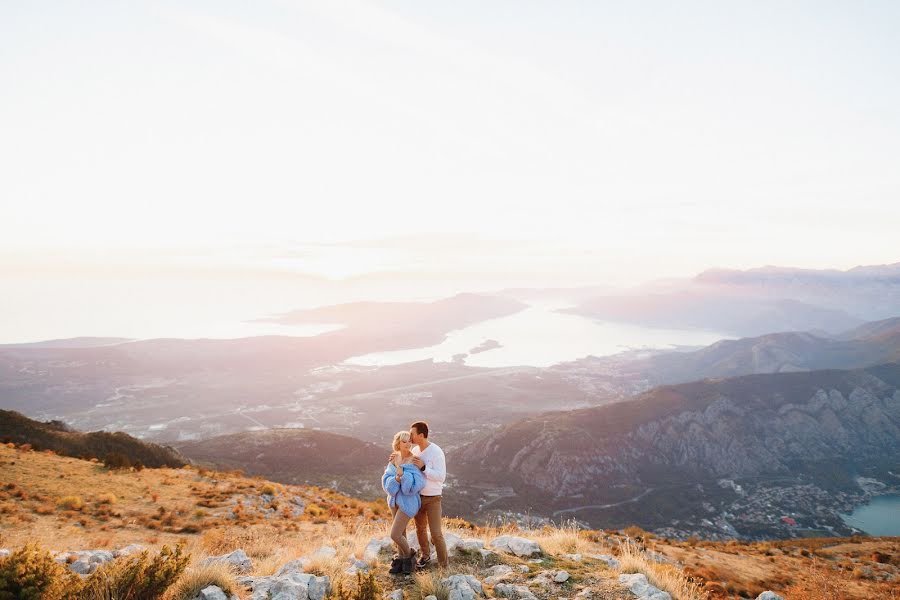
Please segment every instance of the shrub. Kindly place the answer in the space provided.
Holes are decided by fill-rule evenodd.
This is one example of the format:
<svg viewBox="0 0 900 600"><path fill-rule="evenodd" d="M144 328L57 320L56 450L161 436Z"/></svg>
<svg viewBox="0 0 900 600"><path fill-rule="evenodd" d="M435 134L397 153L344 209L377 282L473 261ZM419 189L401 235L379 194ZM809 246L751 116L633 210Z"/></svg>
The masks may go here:
<svg viewBox="0 0 900 600"><path fill-rule="evenodd" d="M260 490L260 494L265 495L269 495L273 496L276 494L276 490L274 486L270 484L265 484Z"/></svg>
<svg viewBox="0 0 900 600"><path fill-rule="evenodd" d="M355 590L349 590L345 588L342 581L338 581L334 594L335 600L379 600L381 591L380 587L375 579L375 573L371 572L365 575L358 571L357 576L357 585Z"/></svg>
<svg viewBox="0 0 900 600"><path fill-rule="evenodd" d="M198 596L201 590L210 585L218 586L229 597L236 591L238 586L235 581L235 576L230 566L224 563L213 563L205 566L192 566L178 579L169 596L170 600L192 600Z"/></svg>
<svg viewBox="0 0 900 600"><path fill-rule="evenodd" d="M65 510L79 511L84 507L84 503L81 497L76 495L69 495L60 498L57 502L57 506Z"/></svg>
<svg viewBox="0 0 900 600"><path fill-rule="evenodd" d="M0 559L0 600L61 600L73 587L78 585L78 577L64 566L54 561L48 552L35 545L27 545L11 553L6 559Z"/></svg>
<svg viewBox="0 0 900 600"><path fill-rule="evenodd" d="M115 504L117 501L117 497L112 493L104 493L97 496L96 500L97 504Z"/></svg>
<svg viewBox="0 0 900 600"><path fill-rule="evenodd" d="M165 591L174 584L184 571L190 559L190 555L183 554L183 544L178 544L173 552L168 546L163 546L159 553L151 559L147 550L135 556L124 557L103 565L84 582L84 586L77 595L78 600L154 600L162 596Z"/></svg>

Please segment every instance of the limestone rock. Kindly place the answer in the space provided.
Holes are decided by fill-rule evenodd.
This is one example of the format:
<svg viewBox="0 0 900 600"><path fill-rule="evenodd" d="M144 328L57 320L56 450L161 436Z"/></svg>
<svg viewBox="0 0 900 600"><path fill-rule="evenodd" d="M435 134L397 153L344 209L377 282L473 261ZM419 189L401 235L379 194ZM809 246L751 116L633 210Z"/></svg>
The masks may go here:
<svg viewBox="0 0 900 600"><path fill-rule="evenodd" d="M534 541L525 538L514 536L504 535L493 539L490 543L490 547L503 552L511 553L519 557L534 556L542 553L540 546Z"/></svg>
<svg viewBox="0 0 900 600"><path fill-rule="evenodd" d="M389 593L386 597L389 600L403 600L403 589L396 589Z"/></svg>
<svg viewBox="0 0 900 600"><path fill-rule="evenodd" d="M315 552L313 556L319 558L333 558L337 555L337 551L332 547L326 546L322 546Z"/></svg>
<svg viewBox="0 0 900 600"><path fill-rule="evenodd" d="M198 595L194 600L229 600L227 596L222 589L215 585L211 585L202 589Z"/></svg>
<svg viewBox="0 0 900 600"><path fill-rule="evenodd" d="M449 577L442 580L442 584L446 586L449 590L448 600L474 600L479 597L484 597L483 587L480 581L472 575L457 574Z"/></svg>
<svg viewBox="0 0 900 600"><path fill-rule="evenodd" d="M276 577L284 576L293 573L305 573L306 566L308 565L310 559L303 558L299 558L288 562L278 569L276 573Z"/></svg>
<svg viewBox="0 0 900 600"><path fill-rule="evenodd" d="M513 574L513 568L507 565L497 565L487 570L488 576L484 579L484 583L491 585L495 585L500 582L509 577Z"/></svg>
<svg viewBox="0 0 900 600"><path fill-rule="evenodd" d="M246 573L252 570L252 562L250 558L243 549L238 549L230 553L223 555L208 558L199 563L203 566L216 563L223 563L231 566L241 573Z"/></svg>
<svg viewBox="0 0 900 600"><path fill-rule="evenodd" d="M562 571L557 572L554 577L554 581L558 583L562 583L568 580L570 576L568 572L564 570L560 570Z"/></svg>
<svg viewBox="0 0 900 600"><path fill-rule="evenodd" d="M618 582L624 585L641 600L672 600L670 595L666 592L660 590L648 582L646 575L639 573L621 574Z"/></svg>
<svg viewBox="0 0 900 600"><path fill-rule="evenodd" d="M758 596L756 600L784 600L783 597L771 591L764 591Z"/></svg>
<svg viewBox="0 0 900 600"><path fill-rule="evenodd" d="M330 591L330 577L317 577L313 575L294 571L287 574L263 577L246 577L238 578L239 583L250 586L252 590L251 600L323 600Z"/></svg>
<svg viewBox="0 0 900 600"><path fill-rule="evenodd" d="M499 583L494 588L494 593L499 597L508 598L512 600L535 600L536 597L527 586Z"/></svg>

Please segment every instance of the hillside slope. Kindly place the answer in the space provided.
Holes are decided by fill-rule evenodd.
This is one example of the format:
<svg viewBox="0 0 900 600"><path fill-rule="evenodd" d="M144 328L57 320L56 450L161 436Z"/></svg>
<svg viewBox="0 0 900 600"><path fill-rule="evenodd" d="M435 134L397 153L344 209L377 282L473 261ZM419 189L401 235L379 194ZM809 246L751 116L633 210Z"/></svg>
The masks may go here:
<svg viewBox="0 0 900 600"><path fill-rule="evenodd" d="M811 484L824 495L812 489L792 500L796 511L815 503L830 503L834 514L810 514L809 527L842 527L836 510L850 508L863 492L853 478L861 474L885 478L888 485L900 484L891 473L900 473L900 366L895 363L859 370L755 375L658 387L628 401L587 409L549 414L512 423L453 454L451 459L461 480L513 486L517 494L498 506L546 513L586 507L569 513L606 527L626 519L660 528L678 520L697 522L737 511L719 531L750 536L791 535L779 526L780 511L740 525L743 515L755 513L722 479L745 479L747 484L765 482L783 486ZM632 501L640 494L651 494L640 503Z"/></svg>
<svg viewBox="0 0 900 600"><path fill-rule="evenodd" d="M51 450L58 454L76 457L107 459L113 454L128 458L129 464L139 464L146 467L180 467L186 464L184 458L174 449L156 444L144 442L122 432L110 432L102 431L86 433L71 430L65 424L58 422L40 422L29 418L15 411L0 410L0 443L29 444L37 450Z"/></svg>

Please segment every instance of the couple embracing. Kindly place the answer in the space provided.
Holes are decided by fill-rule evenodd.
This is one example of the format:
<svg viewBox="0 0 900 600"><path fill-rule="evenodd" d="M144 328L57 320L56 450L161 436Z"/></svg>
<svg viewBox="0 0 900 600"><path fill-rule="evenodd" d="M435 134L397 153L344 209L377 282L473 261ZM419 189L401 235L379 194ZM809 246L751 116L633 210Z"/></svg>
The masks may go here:
<svg viewBox="0 0 900 600"><path fill-rule="evenodd" d="M448 554L442 531L441 519L442 515L441 502L443 485L446 477L446 461L442 449L428 439L429 432L427 422L417 421L411 425L409 431L400 431L393 438L393 450L382 478L382 484L393 516L391 539L396 544L398 552L392 559L390 574L410 574L416 569L426 568L430 564L431 556L429 541L429 530L436 552L439 566L445 569L448 565ZM416 561L416 552L410 548L406 536L406 529L410 520L414 520L421 554Z"/></svg>

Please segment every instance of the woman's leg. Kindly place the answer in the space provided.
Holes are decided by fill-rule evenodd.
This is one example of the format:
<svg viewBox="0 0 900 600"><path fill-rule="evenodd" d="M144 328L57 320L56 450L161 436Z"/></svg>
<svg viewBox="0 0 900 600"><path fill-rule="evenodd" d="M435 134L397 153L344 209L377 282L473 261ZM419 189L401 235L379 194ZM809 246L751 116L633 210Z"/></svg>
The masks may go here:
<svg viewBox="0 0 900 600"><path fill-rule="evenodd" d="M397 545L399 553L401 557L407 557L411 556L411 551L406 536L406 528L411 518L402 511L395 508L391 511L395 514L391 530L391 539Z"/></svg>

